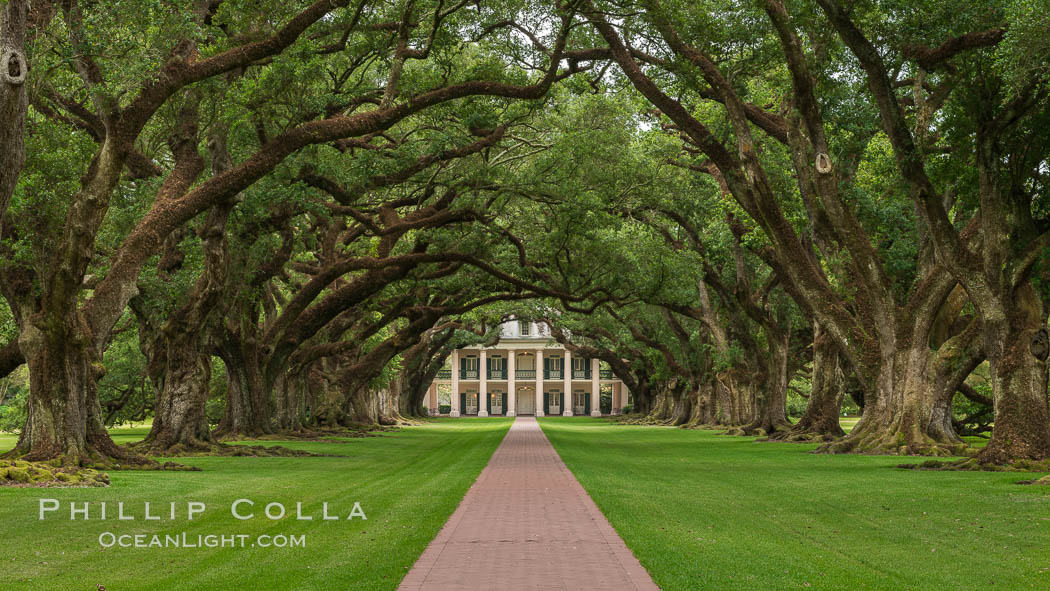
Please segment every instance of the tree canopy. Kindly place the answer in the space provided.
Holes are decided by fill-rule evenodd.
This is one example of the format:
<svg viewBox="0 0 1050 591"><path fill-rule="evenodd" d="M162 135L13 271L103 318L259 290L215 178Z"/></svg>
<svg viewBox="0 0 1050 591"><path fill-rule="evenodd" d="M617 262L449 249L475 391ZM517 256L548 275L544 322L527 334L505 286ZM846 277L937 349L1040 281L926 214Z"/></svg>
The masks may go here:
<svg viewBox="0 0 1050 591"><path fill-rule="evenodd" d="M318 1L288 2L8 1L0 3L0 319L0 420L21 430L13 456L81 465L151 465L150 456L221 450L223 439L395 423L421 416L426 388L458 346L495 343L497 324L513 317L545 321L572 353L599 360L629 387L637 420L708 427L790 441L821 440L823 452L957 455L967 448L960 433L991 437L972 464L1016 464L1050 459L1050 409L1047 402L1050 103L1050 6L1032 0L939 1L571 2ZM135 447L116 446L105 431L108 423L152 418L151 436ZM857 406L863 419L847 436L837 422L844 404Z"/></svg>

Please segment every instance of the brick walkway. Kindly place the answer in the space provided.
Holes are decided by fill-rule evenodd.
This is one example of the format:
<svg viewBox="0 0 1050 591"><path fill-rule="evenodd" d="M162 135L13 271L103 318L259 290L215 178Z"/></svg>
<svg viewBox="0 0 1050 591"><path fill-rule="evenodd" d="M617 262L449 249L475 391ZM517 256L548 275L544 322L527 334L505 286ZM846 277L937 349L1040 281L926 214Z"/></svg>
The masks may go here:
<svg viewBox="0 0 1050 591"><path fill-rule="evenodd" d="M487 590L491 589L596 590L658 590L654 583L553 449L534 417L519 417L455 512L414 565L399 587L401 591Z"/></svg>

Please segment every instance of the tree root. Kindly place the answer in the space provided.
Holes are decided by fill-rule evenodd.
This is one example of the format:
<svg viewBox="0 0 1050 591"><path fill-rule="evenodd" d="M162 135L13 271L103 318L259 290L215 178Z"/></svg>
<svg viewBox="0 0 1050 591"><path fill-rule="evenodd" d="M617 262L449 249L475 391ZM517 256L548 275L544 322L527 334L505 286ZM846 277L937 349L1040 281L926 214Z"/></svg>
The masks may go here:
<svg viewBox="0 0 1050 591"><path fill-rule="evenodd" d="M964 442L938 441L928 436L920 435L907 437L903 431L869 430L866 434L855 430L846 437L838 440L825 443L811 453L878 455L912 455L942 457L974 455L974 451Z"/></svg>
<svg viewBox="0 0 1050 591"><path fill-rule="evenodd" d="M733 428L733 426L728 426L724 424L710 423L698 423L690 423L680 426L683 428L699 430L724 431L728 428Z"/></svg>
<svg viewBox="0 0 1050 591"><path fill-rule="evenodd" d="M30 462L22 460L0 460L0 486L23 487L103 487L108 486L110 482L107 474L93 469L64 465L60 459L43 462Z"/></svg>
<svg viewBox="0 0 1050 591"><path fill-rule="evenodd" d="M322 456L326 454L319 454L302 450L295 450L281 446L243 445L231 445L223 443L198 441L189 444L183 443L177 443L166 448L152 447L145 448L148 454L158 457L300 457ZM136 444L129 444L130 448L141 447L143 441Z"/></svg>
<svg viewBox="0 0 1050 591"><path fill-rule="evenodd" d="M91 447L79 454L74 452L49 454L39 453L20 454L17 448L0 456L0 460L8 460L47 464L53 466L59 466L73 470L85 469L104 470L141 470L150 471L161 470L184 471L196 471L200 469L168 461L162 464L154 459L138 453L127 447L107 444L102 447Z"/></svg>
<svg viewBox="0 0 1050 591"><path fill-rule="evenodd" d="M949 471L983 471L1006 472L1050 472L1050 459L1041 461L1019 460L1006 464L999 464L988 462L982 462L978 456L948 461L929 460L921 463L898 464L897 468L916 470ZM1029 481L1018 482L1021 484L1050 484L1050 477L1046 477L1037 480L1047 480L1047 482Z"/></svg>
<svg viewBox="0 0 1050 591"><path fill-rule="evenodd" d="M631 414L633 415L620 415L609 420L622 424L631 425L660 426L679 426L677 419L670 417L662 417L650 415Z"/></svg>
<svg viewBox="0 0 1050 591"><path fill-rule="evenodd" d="M762 438L757 441L764 442L799 443L821 443L834 442L842 437L827 433L819 433L814 431L804 430L791 430L789 431L779 431L765 438Z"/></svg>

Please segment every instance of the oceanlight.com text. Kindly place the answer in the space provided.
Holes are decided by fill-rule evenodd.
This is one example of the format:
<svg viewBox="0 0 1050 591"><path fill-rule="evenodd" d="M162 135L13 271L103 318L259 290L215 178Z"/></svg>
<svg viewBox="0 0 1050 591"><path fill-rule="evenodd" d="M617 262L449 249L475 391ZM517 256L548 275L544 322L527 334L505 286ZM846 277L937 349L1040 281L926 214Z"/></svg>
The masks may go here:
<svg viewBox="0 0 1050 591"><path fill-rule="evenodd" d="M278 534L274 535L230 534L192 534L185 532L174 534L118 534L111 532L104 532L99 535L98 542L104 548L204 548L208 549L219 548L248 548L252 547L269 548L305 548L307 536Z"/></svg>

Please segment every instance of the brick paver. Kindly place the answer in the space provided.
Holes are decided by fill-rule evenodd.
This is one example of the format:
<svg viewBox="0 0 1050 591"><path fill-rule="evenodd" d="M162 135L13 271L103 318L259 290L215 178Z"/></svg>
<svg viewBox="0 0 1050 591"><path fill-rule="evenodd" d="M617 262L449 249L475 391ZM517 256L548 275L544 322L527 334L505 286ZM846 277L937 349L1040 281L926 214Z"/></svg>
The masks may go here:
<svg viewBox="0 0 1050 591"><path fill-rule="evenodd" d="M658 588L553 449L534 417L518 417L487 465L451 517L417 561L398 588L402 591L486 590L490 589L583 590L654 590Z"/></svg>

